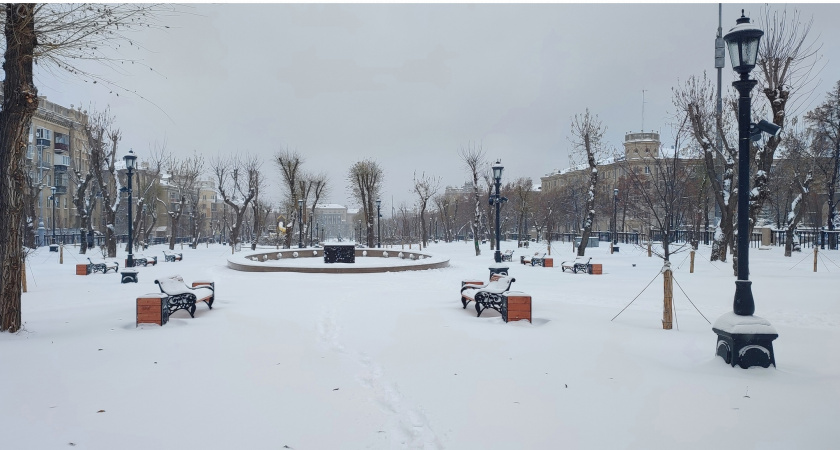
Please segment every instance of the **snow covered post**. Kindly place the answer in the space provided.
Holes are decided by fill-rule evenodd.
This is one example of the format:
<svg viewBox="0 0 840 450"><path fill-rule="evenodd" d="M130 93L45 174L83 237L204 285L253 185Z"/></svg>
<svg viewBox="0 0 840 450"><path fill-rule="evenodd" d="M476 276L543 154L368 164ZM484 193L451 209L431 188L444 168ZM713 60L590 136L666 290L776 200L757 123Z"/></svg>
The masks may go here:
<svg viewBox="0 0 840 450"><path fill-rule="evenodd" d="M814 254L813 271L816 272L817 272L818 266L818 253L819 247L815 246L814 247Z"/></svg>
<svg viewBox="0 0 840 450"><path fill-rule="evenodd" d="M663 325L663 329L668 330L672 329L673 313L672 315L673 301L673 279L669 261L665 261L662 271L664 282L664 295L663 318L662 323Z"/></svg>
<svg viewBox="0 0 840 450"><path fill-rule="evenodd" d="M695 250L692 249L690 252L690 273L694 273L695 254Z"/></svg>

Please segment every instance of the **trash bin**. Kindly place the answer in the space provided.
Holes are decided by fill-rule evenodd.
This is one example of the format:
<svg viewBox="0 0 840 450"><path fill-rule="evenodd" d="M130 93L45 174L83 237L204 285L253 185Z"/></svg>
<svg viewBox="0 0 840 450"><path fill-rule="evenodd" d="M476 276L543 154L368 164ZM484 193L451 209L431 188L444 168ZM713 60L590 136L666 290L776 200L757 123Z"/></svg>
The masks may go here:
<svg viewBox="0 0 840 450"><path fill-rule="evenodd" d="M495 263L488 267L490 272L489 276L491 277L495 274L507 276L508 275L509 265L502 263Z"/></svg>

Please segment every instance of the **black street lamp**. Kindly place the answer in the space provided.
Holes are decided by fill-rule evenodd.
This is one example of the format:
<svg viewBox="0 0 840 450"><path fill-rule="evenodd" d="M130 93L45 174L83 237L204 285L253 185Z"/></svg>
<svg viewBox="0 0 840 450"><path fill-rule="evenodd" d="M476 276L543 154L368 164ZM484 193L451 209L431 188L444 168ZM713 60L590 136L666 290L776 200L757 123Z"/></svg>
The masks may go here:
<svg viewBox="0 0 840 450"><path fill-rule="evenodd" d="M495 205L495 238L496 236L494 259L496 263L501 263L500 240L500 209L501 203L506 202L508 198L501 197L500 194L501 179L504 167L498 159L492 167L494 180L495 180L495 193L489 200L490 205Z"/></svg>
<svg viewBox="0 0 840 450"><path fill-rule="evenodd" d="M743 368L754 366L768 367L775 362L772 341L779 336L767 320L753 315L755 308L749 277L749 203L750 181L750 141L759 139L761 131L776 134L780 128L763 120L758 124L751 124L751 102L750 93L758 82L748 77L756 64L760 38L764 35L763 31L751 24L746 16L742 15L737 24L724 38L728 46L733 69L740 74L740 79L732 83L739 93L738 108L739 149L737 227L737 276L733 312L721 316L712 327L717 335L716 353L733 366L738 365Z"/></svg>
<svg viewBox="0 0 840 450"><path fill-rule="evenodd" d="M381 248L381 229L380 222L381 214L380 210L381 206L381 199L377 199L376 201L377 211L377 248Z"/></svg>
<svg viewBox="0 0 840 450"><path fill-rule="evenodd" d="M133 240L132 217L133 200L132 195L132 179L137 158L131 149L124 157L124 159L127 171L127 176L128 210L128 254L126 262L126 267L135 267L133 256Z"/></svg>
<svg viewBox="0 0 840 450"><path fill-rule="evenodd" d="M618 236L617 218L618 191L619 192L618 188L614 188L614 207L613 228L613 232L612 247L611 251L615 250L618 242L617 241Z"/></svg>
<svg viewBox="0 0 840 450"><path fill-rule="evenodd" d="M56 235L55 231L56 225L55 217L56 215L55 211L56 207L56 192L57 188L54 186L50 187L52 195L48 198L52 201L52 240L51 244L54 245L56 244Z"/></svg>
<svg viewBox="0 0 840 450"><path fill-rule="evenodd" d="M298 202L299 208L299 248L303 248L304 247L303 242L303 200L299 198Z"/></svg>

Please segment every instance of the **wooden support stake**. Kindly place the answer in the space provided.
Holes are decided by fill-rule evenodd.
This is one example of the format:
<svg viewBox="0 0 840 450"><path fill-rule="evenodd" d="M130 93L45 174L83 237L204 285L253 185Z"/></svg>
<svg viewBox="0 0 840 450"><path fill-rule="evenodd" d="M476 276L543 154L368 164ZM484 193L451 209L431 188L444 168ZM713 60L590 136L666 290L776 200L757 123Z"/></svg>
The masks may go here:
<svg viewBox="0 0 840 450"><path fill-rule="evenodd" d="M695 254L695 250L691 250L690 255L690 273L694 273Z"/></svg>
<svg viewBox="0 0 840 450"><path fill-rule="evenodd" d="M652 243L649 239L647 249L648 257L652 257Z"/></svg>
<svg viewBox="0 0 840 450"><path fill-rule="evenodd" d="M673 289L672 272L669 265L666 262L666 266L663 272L664 284L664 303L662 324L664 329L668 330L672 329L672 317L673 295Z"/></svg>
<svg viewBox="0 0 840 450"><path fill-rule="evenodd" d="M813 268L813 272L817 272L818 266L818 247L815 246L814 249L814 257Z"/></svg>
<svg viewBox="0 0 840 450"><path fill-rule="evenodd" d="M60 264L63 264L63 251L64 245L61 245L60 248Z"/></svg>
<svg viewBox="0 0 840 450"><path fill-rule="evenodd" d="M26 262L24 259L22 266L22 292L27 292L27 288L26 269Z"/></svg>

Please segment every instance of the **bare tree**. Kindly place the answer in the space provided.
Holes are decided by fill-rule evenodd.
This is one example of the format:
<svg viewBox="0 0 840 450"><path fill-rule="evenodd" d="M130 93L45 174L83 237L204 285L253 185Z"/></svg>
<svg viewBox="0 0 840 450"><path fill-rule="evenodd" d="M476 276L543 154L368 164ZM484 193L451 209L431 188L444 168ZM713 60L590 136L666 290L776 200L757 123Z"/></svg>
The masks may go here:
<svg viewBox="0 0 840 450"><path fill-rule="evenodd" d="M827 226L829 231L835 231L838 222L837 201L838 184L840 181L840 80L828 94L824 102L806 115L806 120L809 126L813 141L814 154L821 163L816 165L820 173L827 196L828 208ZM830 249L836 249L838 244L836 233L829 233L829 245Z"/></svg>
<svg viewBox="0 0 840 450"><path fill-rule="evenodd" d="M598 178L597 162L603 154L602 139L606 129L596 115L592 116L587 108L583 115L577 115L573 118L571 126L572 141L579 156L585 158L589 168L588 189L585 211L586 217L583 223L581 238L581 243L578 248L577 255L584 256L595 217L595 201Z"/></svg>
<svg viewBox="0 0 840 450"><path fill-rule="evenodd" d="M23 261L23 233L25 214L24 192L26 177L21 163L24 159L27 131L32 117L38 106L38 93L33 80L33 63L37 60L41 66L66 70L72 76L90 75L76 66L76 61L90 59L102 62L110 60L99 49L114 48L127 40L124 33L143 27L151 27L161 6L145 4L112 5L66 4L8 4L4 5L5 15L0 17L4 26L4 73L2 112L0 118L0 219L4 232L0 234L0 331L16 332L20 327L21 272Z"/></svg>
<svg viewBox="0 0 840 450"><path fill-rule="evenodd" d="M315 210L321 198L328 194L329 190L329 186L327 182L327 174L322 172L316 175L307 175L308 182L311 187L312 202L310 208L310 217L315 218ZM314 242L313 236L314 228L310 226L310 242Z"/></svg>
<svg viewBox="0 0 840 450"><path fill-rule="evenodd" d="M757 64L759 88L764 95L772 115L772 122L784 129L787 117L795 117L798 105L806 104L813 91L814 82L821 68L819 51L821 47L808 37L814 19L803 22L797 9L788 15L786 8L780 11L764 6L758 24L767 32L760 45ZM753 180L753 187L750 191L750 232L751 232L769 194L767 187L776 150L781 143L782 137L777 135L769 138L761 145L752 145L750 156L755 165Z"/></svg>
<svg viewBox="0 0 840 450"><path fill-rule="evenodd" d="M351 184L352 194L362 207L362 212L365 223L367 246L374 247L374 228L375 230L374 214L376 210L375 203L380 194L381 184L383 180L383 172L378 163L370 159L366 159L356 163L349 169L348 180Z"/></svg>
<svg viewBox="0 0 840 450"><path fill-rule="evenodd" d="M731 124L736 122L732 115L734 110L728 107L724 112L729 119L725 120L716 118L715 107L715 90L704 72L702 80L692 75L683 86L673 90L674 104L679 110L687 115L691 127L693 139L699 144L703 151L705 171L720 214L720 219L716 226L710 259L712 261L726 261L728 247L733 247L734 220L737 201L735 177L737 170L737 150L728 143L737 140L732 138L732 129ZM721 148L718 150L716 139L719 133Z"/></svg>
<svg viewBox="0 0 840 450"><path fill-rule="evenodd" d="M680 217L689 204L689 189L696 184L698 172L702 173L702 160L682 150L681 140L686 131L688 118L684 115L681 123L674 132L674 155L667 154L660 148L657 157L650 158L646 162L652 169L649 174L642 172L639 166L623 161L624 171L629 181L632 197L640 199L633 204L644 212L636 217L648 218L647 225L651 228L657 229L661 232L662 253L658 255L665 261L670 261L670 255L682 250L687 246L672 248L672 233L681 222Z"/></svg>
<svg viewBox="0 0 840 450"><path fill-rule="evenodd" d="M229 227L229 240L232 252L235 251L236 244L240 242L240 235L244 218L250 203L257 194L257 187L260 177L261 161L256 157L246 155L242 157L214 158L211 162L211 169L217 182L217 188L224 203L231 208L234 217Z"/></svg>
<svg viewBox="0 0 840 450"><path fill-rule="evenodd" d="M474 214L473 219L470 225L473 236L475 253L477 257L481 254L480 245L480 236L481 206L479 186L479 181L481 172L486 164L485 155L481 145L471 143L460 149L459 154L465 165L471 178L473 191L474 209Z"/></svg>
<svg viewBox="0 0 840 450"><path fill-rule="evenodd" d="M457 197L456 197L443 194L434 196L433 200L436 206L438 214L444 230L444 242L452 242L454 238L453 237L457 214L458 204Z"/></svg>
<svg viewBox="0 0 840 450"><path fill-rule="evenodd" d="M174 250L178 233L179 223L186 211L185 205L189 204L194 209L198 202L199 180L205 169L204 157L195 152L192 156L180 159L170 155L165 164L169 176L168 183L170 189L174 191L177 202L173 211L167 203L163 202L167 207L167 214L169 215L170 231L169 249ZM195 231L190 229L191 235Z"/></svg>
<svg viewBox="0 0 840 450"><path fill-rule="evenodd" d="M0 235L0 331L18 332L21 325L21 303L22 269L25 256L23 242L24 198L25 172L22 165L26 150L28 125L38 105L38 93L33 81L33 56L36 45L36 36L34 24L34 4L5 4L5 31L6 45L3 67L5 73L2 110L0 114L0 190L0 224L4 230Z"/></svg>
<svg viewBox="0 0 840 450"><path fill-rule="evenodd" d="M281 173L285 198L285 204L283 209L287 212L287 217L293 217L295 221L285 225L287 229L285 247L290 248L293 235L292 231L295 227L297 223L298 183L299 179L302 175L301 166L304 160L298 152L285 149L275 154L274 161ZM294 211L294 214L288 214L289 211Z"/></svg>
<svg viewBox="0 0 840 450"><path fill-rule="evenodd" d="M120 203L121 181L116 168L116 159L118 145L121 138L121 133L119 129L114 127L113 119L108 109L100 113L92 113L85 128L85 133L90 151L90 164L102 201L104 211L105 227L104 232L107 257L116 257L116 236L115 231L116 215Z"/></svg>
<svg viewBox="0 0 840 450"><path fill-rule="evenodd" d="M414 176L414 192L418 197L418 204L420 215L421 240L423 247L428 247L428 243L429 239L426 227L426 212L429 204L429 200L436 194L439 189L441 179L426 175L424 171L418 179L415 171Z"/></svg>
<svg viewBox="0 0 840 450"><path fill-rule="evenodd" d="M788 257L792 255L795 232L803 217L806 210L806 200L810 193L810 185L814 179L813 172L816 160L811 151L815 148L809 140L811 134L796 129L795 125L786 133L784 146L780 150L783 157L775 164L774 175L768 190L772 194L767 198L772 201L774 187L778 191L785 208L779 225L785 232L785 245L784 256Z"/></svg>

